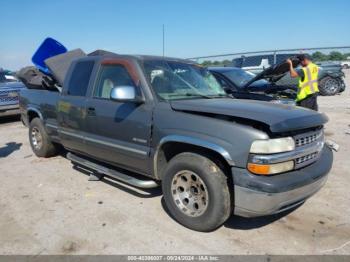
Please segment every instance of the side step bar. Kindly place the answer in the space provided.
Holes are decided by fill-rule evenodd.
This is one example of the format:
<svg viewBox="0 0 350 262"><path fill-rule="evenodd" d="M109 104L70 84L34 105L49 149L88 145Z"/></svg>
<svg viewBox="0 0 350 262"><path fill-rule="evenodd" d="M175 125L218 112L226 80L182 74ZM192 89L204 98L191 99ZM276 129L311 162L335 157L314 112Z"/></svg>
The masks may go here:
<svg viewBox="0 0 350 262"><path fill-rule="evenodd" d="M95 163L81 157L75 155L69 152L66 157L74 163L77 163L83 166L93 170L99 173L112 177L125 183L136 187L148 189L146 188L153 188L158 187L158 185L155 181L151 180L141 180L131 176L122 173Z"/></svg>

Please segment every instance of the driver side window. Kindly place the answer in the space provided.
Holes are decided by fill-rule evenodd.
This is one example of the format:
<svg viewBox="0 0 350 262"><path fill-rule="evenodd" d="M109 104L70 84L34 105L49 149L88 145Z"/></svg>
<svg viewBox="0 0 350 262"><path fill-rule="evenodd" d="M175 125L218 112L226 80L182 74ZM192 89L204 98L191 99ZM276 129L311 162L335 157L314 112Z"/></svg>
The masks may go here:
<svg viewBox="0 0 350 262"><path fill-rule="evenodd" d="M125 67L122 65L102 65L99 74L97 82L95 86L94 93L94 97L97 98L110 99L111 92L114 87L123 86L136 86L132 79Z"/></svg>

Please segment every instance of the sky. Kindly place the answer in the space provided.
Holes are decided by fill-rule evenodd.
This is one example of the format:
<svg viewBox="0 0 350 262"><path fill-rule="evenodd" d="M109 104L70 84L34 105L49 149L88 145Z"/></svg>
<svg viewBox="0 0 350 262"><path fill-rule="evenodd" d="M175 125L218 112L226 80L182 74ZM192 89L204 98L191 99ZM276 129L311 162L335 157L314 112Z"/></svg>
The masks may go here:
<svg viewBox="0 0 350 262"><path fill-rule="evenodd" d="M97 0L0 0L0 24L2 31L0 41L0 67L16 70L31 63L31 57L42 41L49 36L58 40L69 49L80 48L87 52L99 49L125 54L143 54L162 55L162 25L165 24L165 55L183 58L236 52L291 48L335 46L350 46L350 0L288 0L218 0L214 1L202 0Z"/></svg>

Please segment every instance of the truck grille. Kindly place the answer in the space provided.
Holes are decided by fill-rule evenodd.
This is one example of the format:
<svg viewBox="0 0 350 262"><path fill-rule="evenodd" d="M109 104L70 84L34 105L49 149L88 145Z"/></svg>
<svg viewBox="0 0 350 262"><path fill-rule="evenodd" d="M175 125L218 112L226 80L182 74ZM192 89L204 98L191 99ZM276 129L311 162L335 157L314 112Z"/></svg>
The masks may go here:
<svg viewBox="0 0 350 262"><path fill-rule="evenodd" d="M316 156L317 158L318 152L315 152L298 158L295 160L296 165L299 165L306 162L311 160L315 158Z"/></svg>
<svg viewBox="0 0 350 262"><path fill-rule="evenodd" d="M323 135L323 131L321 130L320 130L319 131L311 133L311 134L309 133L301 135L295 138L295 143L296 147L299 147L304 146L310 144L314 142Z"/></svg>
<svg viewBox="0 0 350 262"><path fill-rule="evenodd" d="M18 91L11 91L5 90L7 91L0 91L0 103L17 102L19 98L18 97Z"/></svg>
<svg viewBox="0 0 350 262"><path fill-rule="evenodd" d="M322 150L323 146L323 138L324 134L323 129L318 130L298 135L294 137L296 148L296 149L303 150L307 151L307 150L315 146L319 149L313 152L309 152L308 154L301 156L295 159L295 168L297 169L305 166L310 164L314 162L319 158L320 154L321 151L319 151L320 147Z"/></svg>

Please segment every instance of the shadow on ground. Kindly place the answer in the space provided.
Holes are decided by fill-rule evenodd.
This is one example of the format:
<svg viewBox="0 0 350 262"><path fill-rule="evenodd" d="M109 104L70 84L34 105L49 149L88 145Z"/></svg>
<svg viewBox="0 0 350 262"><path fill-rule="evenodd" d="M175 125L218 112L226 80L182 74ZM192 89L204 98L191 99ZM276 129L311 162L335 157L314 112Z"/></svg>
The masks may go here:
<svg viewBox="0 0 350 262"><path fill-rule="evenodd" d="M0 125L4 124L8 124L14 122L20 121L20 116L14 115L16 116L6 116L0 117Z"/></svg>
<svg viewBox="0 0 350 262"><path fill-rule="evenodd" d="M234 215L233 215L224 223L224 227L233 229L238 230L250 230L260 228L268 225L286 216L301 206L302 204L298 206L284 212L278 214L267 216L251 218L246 218ZM98 182L103 182L118 189L133 195L134 196L142 198L151 198L161 196L162 192L161 187L150 189L141 189L130 186L110 177L105 176ZM84 167L76 164L73 164L72 168L81 173L85 174L87 178L94 172ZM170 218L175 220L174 218L166 206L165 201L163 196L161 199L161 204L164 210ZM91 181L91 183L96 183L96 181ZM63 158L65 154L66 153L62 153Z"/></svg>
<svg viewBox="0 0 350 262"><path fill-rule="evenodd" d="M1 147L0 148L0 158L3 158L8 156L14 152L15 151L19 150L22 145L22 143L11 142L7 142L5 146Z"/></svg>
<svg viewBox="0 0 350 262"><path fill-rule="evenodd" d="M248 230L260 228L268 225L274 222L279 220L284 217L288 215L301 206L302 204L298 206L286 211L282 212L278 214L266 216L250 218L240 217L241 216L232 215L224 224L225 227L228 228L240 230Z"/></svg>
<svg viewBox="0 0 350 262"><path fill-rule="evenodd" d="M252 218L246 218L234 215L230 215L232 216L225 222L223 226L227 228L238 230L251 230L263 227L268 225L286 216L301 206L302 204L298 206L284 212L282 212L278 214L267 216ZM162 197L161 202L162 206L164 210L170 218L175 219L169 211L165 203L164 197Z"/></svg>

